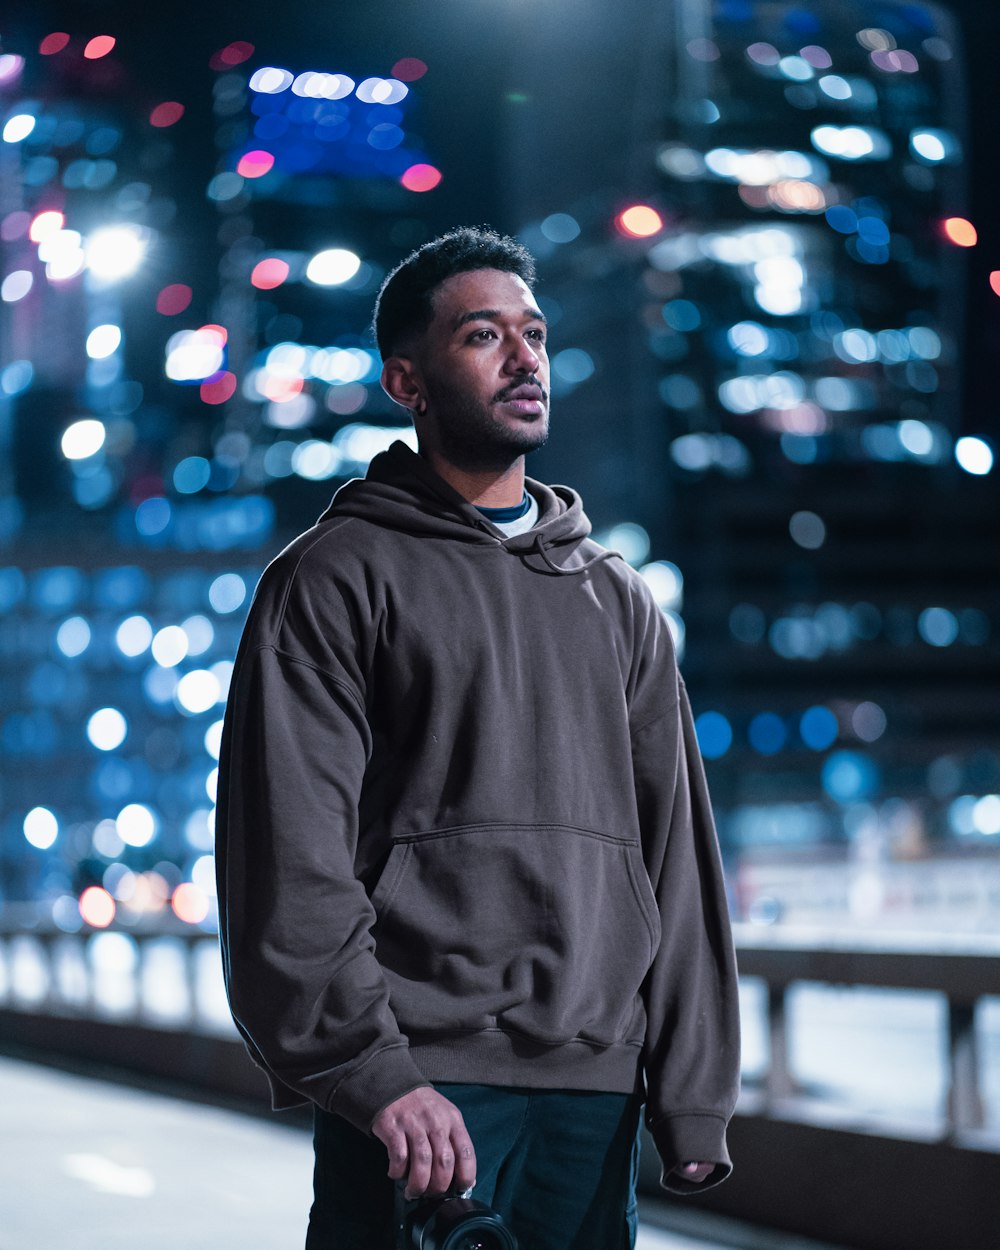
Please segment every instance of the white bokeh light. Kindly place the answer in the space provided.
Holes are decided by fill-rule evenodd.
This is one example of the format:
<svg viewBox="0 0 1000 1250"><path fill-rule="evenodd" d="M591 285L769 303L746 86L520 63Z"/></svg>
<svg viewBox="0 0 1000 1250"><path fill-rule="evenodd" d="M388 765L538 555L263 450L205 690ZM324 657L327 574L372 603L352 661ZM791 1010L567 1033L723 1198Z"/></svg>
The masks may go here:
<svg viewBox="0 0 1000 1250"><path fill-rule="evenodd" d="M23 832L28 843L37 849L45 850L53 846L57 839L59 831L59 826L56 817L48 808L38 806L32 809L26 815L23 822Z"/></svg>
<svg viewBox="0 0 1000 1250"><path fill-rule="evenodd" d="M109 281L125 278L135 272L141 264L146 253L147 241L146 232L140 227L128 224L105 227L97 230L87 240L84 246L86 265L96 277Z"/></svg>
<svg viewBox="0 0 1000 1250"><path fill-rule="evenodd" d="M126 718L117 708L105 707L92 714L87 723L86 732L89 740L93 746L102 751L112 751L123 743L128 733L128 726Z"/></svg>
<svg viewBox="0 0 1000 1250"><path fill-rule="evenodd" d="M142 804L134 803L125 806L119 813L116 819L116 828L121 839L126 845L139 848L148 845L156 836L158 825L156 817L151 809Z"/></svg>
<svg viewBox="0 0 1000 1250"><path fill-rule="evenodd" d="M955 445L955 458L960 467L965 471L976 476L985 476L991 472L994 462L994 454L991 447L982 439L972 436L966 436L958 439Z"/></svg>
<svg viewBox="0 0 1000 1250"><path fill-rule="evenodd" d="M322 251L313 256L306 267L306 277L315 284L327 286L340 285L348 281L356 275L361 265L361 260L355 253L345 249L335 248Z"/></svg>
<svg viewBox="0 0 1000 1250"><path fill-rule="evenodd" d="M94 455L103 447L106 436L106 429L102 422L93 418L85 418L71 424L63 433L60 445L63 455L69 460L82 460Z"/></svg>
<svg viewBox="0 0 1000 1250"><path fill-rule="evenodd" d="M149 647L153 638L153 632L151 624L144 616L136 615L127 618L121 622L116 631L115 638L116 644L124 656L135 657L144 653Z"/></svg>
<svg viewBox="0 0 1000 1250"><path fill-rule="evenodd" d="M92 634L91 628L86 619L80 616L74 616L69 618L61 624L56 634L56 644L62 654L68 657L75 657L83 653L90 645Z"/></svg>
<svg viewBox="0 0 1000 1250"><path fill-rule="evenodd" d="M164 668L171 668L181 663L187 657L189 646L188 636L180 626L167 626L157 632L152 639L151 648L153 656L157 663Z"/></svg>
<svg viewBox="0 0 1000 1250"><path fill-rule="evenodd" d="M100 325L94 328L89 334L86 341L86 350L88 357L95 360L104 359L114 354L122 343L122 331L120 326L108 323Z"/></svg>
<svg viewBox="0 0 1000 1250"><path fill-rule="evenodd" d="M198 715L211 709L219 701L220 687L217 677L210 670L200 669L188 673L180 680L175 692L175 699L181 710L192 715Z"/></svg>
<svg viewBox="0 0 1000 1250"><path fill-rule="evenodd" d="M30 114L22 113L10 117L4 125L2 133L3 141L12 144L21 142L32 133L36 125L36 118Z"/></svg>

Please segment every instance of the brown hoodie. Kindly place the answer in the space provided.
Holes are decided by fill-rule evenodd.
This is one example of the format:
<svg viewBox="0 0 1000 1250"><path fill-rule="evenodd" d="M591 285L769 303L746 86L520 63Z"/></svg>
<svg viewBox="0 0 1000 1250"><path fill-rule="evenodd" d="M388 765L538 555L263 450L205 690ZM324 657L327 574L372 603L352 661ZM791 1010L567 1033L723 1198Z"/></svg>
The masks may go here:
<svg viewBox="0 0 1000 1250"><path fill-rule="evenodd" d="M234 1017L252 1055L267 1070L276 1107L312 1100L367 1132L380 1109L415 1087L437 1081L624 1092L646 1089L647 1117L671 1190L693 1188L669 1171L684 1160L715 1161L711 1184L730 1172L724 1132L735 1103L739 1066L737 980L718 849L689 707L666 625L641 576L593 541L577 494L528 481L541 510L534 529L506 538L401 442L373 460L366 478L344 485L321 520L277 557L261 578L241 644L230 696L221 756L217 827L220 921L226 979Z"/></svg>

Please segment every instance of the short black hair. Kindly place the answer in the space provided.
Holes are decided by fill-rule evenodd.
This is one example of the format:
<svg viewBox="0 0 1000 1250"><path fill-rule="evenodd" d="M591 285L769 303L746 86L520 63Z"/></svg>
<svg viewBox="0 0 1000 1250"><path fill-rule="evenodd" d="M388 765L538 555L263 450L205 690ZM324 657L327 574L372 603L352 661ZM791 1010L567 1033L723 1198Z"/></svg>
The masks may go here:
<svg viewBox="0 0 1000 1250"><path fill-rule="evenodd" d="M458 273L481 269L496 269L518 275L531 288L536 280L535 264L531 253L515 239L501 235L489 226L458 228L424 244L409 255L390 272L381 286L375 305L372 327L379 350L384 360L393 354L407 337L426 329L433 316L432 299L435 289L447 279Z"/></svg>

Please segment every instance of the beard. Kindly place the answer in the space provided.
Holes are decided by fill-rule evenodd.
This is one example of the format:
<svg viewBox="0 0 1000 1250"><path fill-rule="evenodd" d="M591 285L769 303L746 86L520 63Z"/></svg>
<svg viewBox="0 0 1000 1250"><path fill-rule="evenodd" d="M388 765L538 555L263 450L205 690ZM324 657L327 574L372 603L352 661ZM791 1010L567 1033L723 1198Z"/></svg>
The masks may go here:
<svg viewBox="0 0 1000 1250"><path fill-rule="evenodd" d="M434 441L436 450L450 463L466 471L503 472L520 457L543 446L547 442L549 421L547 408L544 415L507 424L494 413L493 405L503 401L509 391L527 383L537 384L547 405L548 393L534 377L517 378L494 395L490 403L484 403L463 390L441 379L425 377L429 411L433 411Z"/></svg>

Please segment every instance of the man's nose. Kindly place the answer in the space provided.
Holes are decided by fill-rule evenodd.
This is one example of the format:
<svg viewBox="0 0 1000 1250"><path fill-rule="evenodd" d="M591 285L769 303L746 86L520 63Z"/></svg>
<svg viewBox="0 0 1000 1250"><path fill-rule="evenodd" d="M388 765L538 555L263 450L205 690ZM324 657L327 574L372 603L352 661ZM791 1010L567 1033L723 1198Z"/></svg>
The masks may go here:
<svg viewBox="0 0 1000 1250"><path fill-rule="evenodd" d="M507 371L514 374L525 373L533 374L539 369L540 356L526 339L518 335L512 339L506 358L505 367Z"/></svg>

